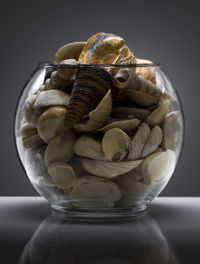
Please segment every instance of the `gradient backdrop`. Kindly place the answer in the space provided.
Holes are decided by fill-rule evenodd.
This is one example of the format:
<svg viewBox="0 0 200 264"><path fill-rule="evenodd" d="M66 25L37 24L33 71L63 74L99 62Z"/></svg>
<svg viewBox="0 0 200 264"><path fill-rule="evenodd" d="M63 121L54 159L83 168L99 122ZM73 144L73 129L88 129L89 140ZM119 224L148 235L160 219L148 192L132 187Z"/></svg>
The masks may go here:
<svg viewBox="0 0 200 264"><path fill-rule="evenodd" d="M33 195L37 194L29 182L18 160L13 139L13 122L15 109L22 87L39 61L52 61L55 52L62 45L69 42L86 40L92 35L98 32L107 32L117 34L124 38L137 57L148 58L160 62L171 78L179 93L183 106L186 122L186 134L183 154L174 174L166 188L161 195L176 196L200 196L200 180L199 169L200 163L199 142L200 128L199 111L200 87L199 83L200 75L200 34L199 29L200 21L198 1L159 1L155 0L137 1L116 0L98 1L73 1L69 0L61 1L1 1L0 13L1 25L1 51L0 56L1 64L1 97L0 110L1 129L0 162L1 166L0 191L0 196L13 195Z"/></svg>

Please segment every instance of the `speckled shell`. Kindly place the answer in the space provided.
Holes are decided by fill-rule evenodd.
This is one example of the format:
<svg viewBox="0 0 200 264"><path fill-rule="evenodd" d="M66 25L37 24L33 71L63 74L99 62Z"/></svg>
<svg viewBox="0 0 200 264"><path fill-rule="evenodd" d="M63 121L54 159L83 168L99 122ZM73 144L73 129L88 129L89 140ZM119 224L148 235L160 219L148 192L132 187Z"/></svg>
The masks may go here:
<svg viewBox="0 0 200 264"><path fill-rule="evenodd" d="M71 94L70 100L66 117L64 123L64 130L66 130L73 127L73 125L79 122L83 116L87 114L94 109L99 103L108 90L111 89L112 81L112 76L105 70L101 68L95 67L84 67L80 69L73 87Z"/></svg>
<svg viewBox="0 0 200 264"><path fill-rule="evenodd" d="M136 62L133 54L130 50L125 44L124 39L118 36L112 34L106 33L98 33L89 38L80 55L78 62L84 64L123 64L128 63L128 64Z"/></svg>

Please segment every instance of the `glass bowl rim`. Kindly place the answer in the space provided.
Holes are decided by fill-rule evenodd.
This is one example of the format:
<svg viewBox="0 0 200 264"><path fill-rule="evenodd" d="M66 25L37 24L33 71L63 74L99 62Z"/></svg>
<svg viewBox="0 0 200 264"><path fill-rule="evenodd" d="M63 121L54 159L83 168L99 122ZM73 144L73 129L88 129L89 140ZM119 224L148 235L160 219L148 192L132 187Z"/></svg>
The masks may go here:
<svg viewBox="0 0 200 264"><path fill-rule="evenodd" d="M158 67L162 65L158 62L144 63L124 64L79 64L75 65L71 64L64 65L66 64L57 64L53 62L39 62L38 65L39 68L46 67L63 68L72 68L89 67L116 67L120 68L120 67L124 68L131 67Z"/></svg>

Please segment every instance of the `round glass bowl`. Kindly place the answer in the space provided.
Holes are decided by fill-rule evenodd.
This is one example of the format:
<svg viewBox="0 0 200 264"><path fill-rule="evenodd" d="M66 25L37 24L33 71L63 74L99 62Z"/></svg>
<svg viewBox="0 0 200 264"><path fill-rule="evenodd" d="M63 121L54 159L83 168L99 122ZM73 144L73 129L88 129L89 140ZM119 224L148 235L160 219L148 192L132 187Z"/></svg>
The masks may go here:
<svg viewBox="0 0 200 264"><path fill-rule="evenodd" d="M15 136L17 149L19 157L29 179L37 191L49 201L53 209L58 212L65 212L67 217L86 217L90 219L103 218L120 219L126 217L137 216L146 209L148 205L165 187L173 173L179 159L183 144L184 124L182 108L175 89L166 74L158 63L122 65L59 65L48 63L40 63L26 83L19 100L16 112L15 123Z"/></svg>

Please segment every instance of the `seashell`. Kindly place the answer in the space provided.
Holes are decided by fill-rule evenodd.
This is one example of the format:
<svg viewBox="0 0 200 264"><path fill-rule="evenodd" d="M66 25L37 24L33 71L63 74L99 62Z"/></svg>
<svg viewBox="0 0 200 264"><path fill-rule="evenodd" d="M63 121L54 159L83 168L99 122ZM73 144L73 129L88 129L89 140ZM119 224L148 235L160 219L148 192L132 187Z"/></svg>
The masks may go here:
<svg viewBox="0 0 200 264"><path fill-rule="evenodd" d="M102 141L102 148L105 155L110 161L120 161L125 157L128 152L130 143L130 139L128 135L120 129L118 128L112 128L105 133L103 138Z"/></svg>
<svg viewBox="0 0 200 264"><path fill-rule="evenodd" d="M101 161L86 159L81 159L82 165L85 170L92 174L106 178L110 179L115 177L116 176L123 174L135 168L141 164L142 160L132 161L113 162Z"/></svg>
<svg viewBox="0 0 200 264"><path fill-rule="evenodd" d="M121 196L121 192L118 186L114 183L102 178L91 175L84 175L76 181L75 185L71 193L71 197L73 205L83 207L105 207L108 203L113 202L119 200Z"/></svg>
<svg viewBox="0 0 200 264"><path fill-rule="evenodd" d="M167 114L169 109L170 101L168 100L164 100L164 102L163 102L153 111L152 112L147 118L146 121L149 125L153 127L153 126L160 125L164 120Z"/></svg>
<svg viewBox="0 0 200 264"><path fill-rule="evenodd" d="M142 154L143 149L148 138L150 133L150 128L148 124L144 122L143 122L138 129L131 141L130 145L130 149L128 157L129 162L131 160L136 160L140 158Z"/></svg>
<svg viewBox="0 0 200 264"><path fill-rule="evenodd" d="M125 119L123 118L136 118L141 120L144 121L148 116L151 112L149 109L138 108L134 107L135 108L129 107L115 107L114 109L113 107L111 114L113 117Z"/></svg>
<svg viewBox="0 0 200 264"><path fill-rule="evenodd" d="M78 60L79 57L82 50L86 43L87 42L72 42L74 43L70 43L63 46L56 52L54 60L54 63L58 63L57 64L64 60L69 59L73 59Z"/></svg>
<svg viewBox="0 0 200 264"><path fill-rule="evenodd" d="M48 172L51 177L52 181L53 181L58 189L60 189L65 190L70 188L74 185L76 177L72 167L68 165L68 164L64 162L58 161L59 162L54 162L49 165L48 168Z"/></svg>
<svg viewBox="0 0 200 264"><path fill-rule="evenodd" d="M111 34L105 33L101 32L103 33L98 33L89 38L82 51L78 60L79 63L86 64L115 64L134 63L135 59L133 54L130 50L124 43L124 39L118 36Z"/></svg>
<svg viewBox="0 0 200 264"><path fill-rule="evenodd" d="M81 163L81 159L75 155L74 156L74 157L68 161L68 163L73 169L77 178L82 177L82 175L88 174L87 173L87 171L83 168Z"/></svg>
<svg viewBox="0 0 200 264"><path fill-rule="evenodd" d="M136 74L141 76L155 84L156 84L156 73L153 66L146 66L148 67L143 66L139 66L137 67L136 68ZM152 64L153 62L151 60L143 59L136 58L136 63L139 64Z"/></svg>
<svg viewBox="0 0 200 264"><path fill-rule="evenodd" d="M74 147L74 151L78 156L89 158L97 160L107 160L102 149L102 147L101 140L98 138L93 136L87 135L83 135L79 137L79 138L75 143Z"/></svg>
<svg viewBox="0 0 200 264"><path fill-rule="evenodd" d="M33 113L34 111L33 106L37 98L37 95L34 94L34 95L29 96L24 107L25 115L25 121L29 123L33 123L31 122L32 120Z"/></svg>
<svg viewBox="0 0 200 264"><path fill-rule="evenodd" d="M37 129L33 127L28 123L27 122L23 124L21 128L20 132L22 139L24 139L32 136L36 134L38 134Z"/></svg>
<svg viewBox="0 0 200 264"><path fill-rule="evenodd" d="M180 142L180 132L181 126L180 117L178 111L175 111L168 114L165 119L162 126L163 134L163 140L162 145L164 150L170 149L176 151Z"/></svg>
<svg viewBox="0 0 200 264"><path fill-rule="evenodd" d="M169 94L165 93L164 93L155 85L141 76L139 76L130 69L120 69L114 77L113 82L114 85L118 88L123 89L124 92L128 98L139 105L144 106L149 106L157 104L161 99L165 99L165 98L170 100L173 99Z"/></svg>
<svg viewBox="0 0 200 264"><path fill-rule="evenodd" d="M83 116L87 114L94 109L100 102L104 96L111 87L112 81L112 77L106 70L96 67L84 67L80 69L76 79L71 93L70 102L68 108L67 114L64 123L64 129L68 129L72 127L79 122Z"/></svg>
<svg viewBox="0 0 200 264"><path fill-rule="evenodd" d="M51 162L58 161L68 162L73 156L74 154L74 144L76 140L76 135L73 131L69 130L64 134L58 135L51 140L47 147L45 154L45 164L48 166Z"/></svg>
<svg viewBox="0 0 200 264"><path fill-rule="evenodd" d="M51 90L43 91L39 92L36 100L33 106L34 109L37 109L43 107L52 106L56 105L56 106L60 105L61 106L68 106L70 98L70 95L62 91L58 90L53 90L53 89Z"/></svg>
<svg viewBox="0 0 200 264"><path fill-rule="evenodd" d="M103 132L107 132L109 130L113 128L119 128L124 131L127 132L128 132L132 131L138 127L141 121L137 119L133 118L135 119L131 119L115 121L97 130Z"/></svg>
<svg viewBox="0 0 200 264"><path fill-rule="evenodd" d="M35 134L29 137L27 137L22 140L24 148L27 149L35 149L41 147L43 144L44 146L44 143L38 134Z"/></svg>
<svg viewBox="0 0 200 264"><path fill-rule="evenodd" d="M143 153L142 151L142 155L141 157L143 158L155 151L157 150L159 145L161 144L162 140L162 131L160 127L159 126L155 126L155 127L151 129L149 136L144 146Z"/></svg>
<svg viewBox="0 0 200 264"><path fill-rule="evenodd" d="M66 87L72 84L74 81L75 80L78 69L78 67L73 67L70 65L77 66L78 64L78 62L74 59L68 59L60 62L59 66L57 67L57 71L52 72L50 78L49 78L46 80L44 86L39 90L45 90L58 89L62 90ZM67 66L68 64L68 67L62 67L63 65Z"/></svg>
<svg viewBox="0 0 200 264"><path fill-rule="evenodd" d="M109 89L95 109L91 111L88 115L88 120L84 122L80 123L74 125L75 130L78 132L92 132L103 126L106 121L109 117L112 109L112 103L111 90Z"/></svg>
<svg viewBox="0 0 200 264"><path fill-rule="evenodd" d="M55 135L61 132L64 123L64 119L66 114L66 108L62 106L54 106L49 108L45 111L43 113L39 118L37 123L37 127L38 133L44 142L49 143Z"/></svg>
<svg viewBox="0 0 200 264"><path fill-rule="evenodd" d="M174 151L170 150L165 151L167 152L160 152L152 154L145 158L142 164L142 168L144 183L147 185L151 185L156 181L162 179L169 179L171 176L174 170L175 166L175 156Z"/></svg>

